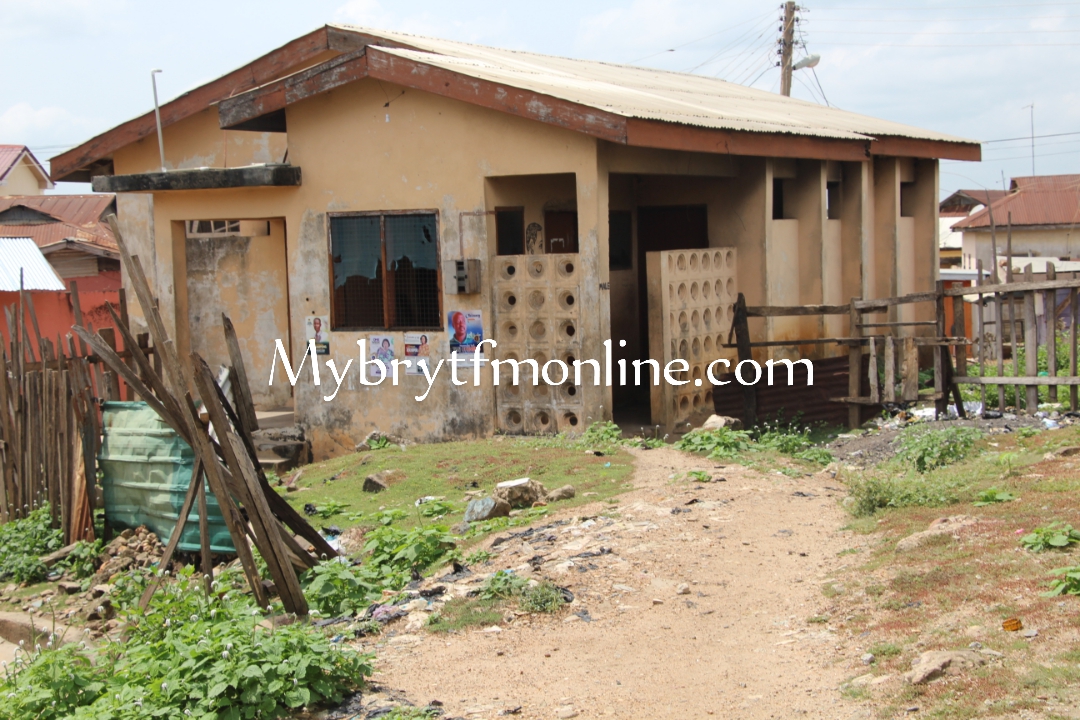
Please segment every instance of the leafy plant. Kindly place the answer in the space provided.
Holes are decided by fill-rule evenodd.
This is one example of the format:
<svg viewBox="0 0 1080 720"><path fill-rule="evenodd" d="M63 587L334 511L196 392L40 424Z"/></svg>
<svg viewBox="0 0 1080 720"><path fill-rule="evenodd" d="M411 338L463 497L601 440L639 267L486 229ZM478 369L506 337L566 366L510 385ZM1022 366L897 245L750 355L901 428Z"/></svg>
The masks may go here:
<svg viewBox="0 0 1080 720"><path fill-rule="evenodd" d="M900 461L911 466L920 473L924 474L934 469L952 464L965 458L983 434L975 428L957 427L929 430L916 427L904 431L900 437L900 449L896 456Z"/></svg>
<svg viewBox="0 0 1080 720"><path fill-rule="evenodd" d="M707 483L711 481L711 475L708 471L701 470L688 471L687 475L692 481L702 483Z"/></svg>
<svg viewBox="0 0 1080 720"><path fill-rule="evenodd" d="M370 517L372 521L384 526L388 526L398 521L409 517L408 513L396 508L374 512Z"/></svg>
<svg viewBox="0 0 1080 720"><path fill-rule="evenodd" d="M980 507L1017 500L1018 497L1006 491L1000 490L996 488L989 488L979 492L977 496L977 500L973 503L975 507Z"/></svg>
<svg viewBox="0 0 1080 720"><path fill-rule="evenodd" d="M556 611L566 603L561 590L549 581L544 581L531 588L527 587L520 592L521 597L519 603L520 609L526 612L552 613Z"/></svg>
<svg viewBox="0 0 1080 720"><path fill-rule="evenodd" d="M579 444L583 445L604 446L617 445L622 443L622 432L618 425L610 421L598 421L592 423L582 434Z"/></svg>
<svg viewBox="0 0 1080 720"><path fill-rule="evenodd" d="M464 558L465 565L479 565L487 562L494 556L490 551L480 549L473 552Z"/></svg>
<svg viewBox="0 0 1080 720"><path fill-rule="evenodd" d="M61 565L69 570L79 579L85 579L90 577L96 572L98 565L98 558L103 550L103 545L100 539L93 542L79 541L64 560Z"/></svg>
<svg viewBox="0 0 1080 720"><path fill-rule="evenodd" d="M1080 543L1080 531L1074 530L1072 525L1056 522L1043 527L1039 528L1021 538L1020 543L1027 549L1033 552L1041 552L1051 549L1066 549L1070 544Z"/></svg>
<svg viewBox="0 0 1080 720"><path fill-rule="evenodd" d="M751 449L752 438L747 432L725 428L720 428L713 430L694 430L686 434L675 443L676 449L705 455L712 459L732 459Z"/></svg>
<svg viewBox="0 0 1080 720"><path fill-rule="evenodd" d="M319 517L326 519L342 513L348 507L348 503L344 503L334 500L329 500L324 504L317 505L315 514Z"/></svg>
<svg viewBox="0 0 1080 720"><path fill-rule="evenodd" d="M1050 582L1050 590L1043 595L1051 598L1065 594L1074 595L1080 595L1080 565L1075 566L1060 568L1051 571L1051 574L1060 576Z"/></svg>
<svg viewBox="0 0 1080 720"><path fill-rule="evenodd" d="M124 611L129 626L124 640L108 641L91 655L82 644L58 647L52 642L9 668L0 685L0 720L31 718L86 720L135 720L141 718L277 718L303 706L340 701L344 692L356 689L371 672L370 657L331 643L321 631L301 622L268 630L258 624L263 612L232 585L239 573L228 570L215 580L215 594L207 599L191 567L181 571L175 581L167 581L144 612L135 607Z"/></svg>
<svg viewBox="0 0 1080 720"><path fill-rule="evenodd" d="M49 506L46 504L30 512L24 518L0 525L0 547L3 551L0 555L0 579L10 578L14 583L37 582L45 579L49 569L39 560L41 556L56 551L62 546L63 538L62 531L52 528Z"/></svg>
<svg viewBox="0 0 1080 720"><path fill-rule="evenodd" d="M441 517L457 511L458 507L452 502L440 500L436 500L423 503L418 507L421 515L428 518L437 517Z"/></svg>
<svg viewBox="0 0 1080 720"><path fill-rule="evenodd" d="M367 607L371 597L375 596L380 590L363 579L348 563L333 559L319 564L305 573L304 579L305 583L304 592L306 598L321 614L333 617L353 615Z"/></svg>
<svg viewBox="0 0 1080 720"><path fill-rule="evenodd" d="M1040 432L1037 428L1031 427L1022 427L1016 431L1017 437L1022 440L1030 438L1036 435Z"/></svg>
<svg viewBox="0 0 1080 720"><path fill-rule="evenodd" d="M1016 472L1014 467L1021 454L1015 452L1002 452L997 457L997 463L1006 467L1006 476L1012 476Z"/></svg>
<svg viewBox="0 0 1080 720"><path fill-rule="evenodd" d="M484 600L507 599L521 593L527 585L527 581L510 570L500 570L488 578L480 589L479 596Z"/></svg>
<svg viewBox="0 0 1080 720"><path fill-rule="evenodd" d="M869 473L858 477L851 478L848 482L850 501L848 508L851 513L857 517L867 517L882 509L917 506L944 506L958 502L961 498L962 485L953 480L932 475L909 477L901 475L878 473Z"/></svg>
<svg viewBox="0 0 1080 720"><path fill-rule="evenodd" d="M429 616L426 626L431 632L450 632L476 626L490 626L500 623L502 619L502 613L498 606L503 602L499 599L491 600L485 600L481 598L453 598L444 604L441 609Z"/></svg>
<svg viewBox="0 0 1080 720"><path fill-rule="evenodd" d="M394 444L390 440L383 436L379 435L369 440L368 445L371 450L382 450L390 447Z"/></svg>
<svg viewBox="0 0 1080 720"><path fill-rule="evenodd" d="M424 570L455 547L447 526L433 525L415 528L407 531L390 526L379 527L369 533L364 550L370 554L359 571L365 581L382 589L400 590L410 580L413 573Z"/></svg>

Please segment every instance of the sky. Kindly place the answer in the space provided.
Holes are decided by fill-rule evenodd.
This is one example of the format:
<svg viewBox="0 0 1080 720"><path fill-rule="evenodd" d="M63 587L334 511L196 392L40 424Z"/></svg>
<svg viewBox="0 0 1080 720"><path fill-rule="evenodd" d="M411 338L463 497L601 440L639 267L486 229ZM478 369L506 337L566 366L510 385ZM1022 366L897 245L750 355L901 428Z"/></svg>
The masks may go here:
<svg viewBox="0 0 1080 720"><path fill-rule="evenodd" d="M774 0L549 0L545 3L477 0L307 0L303 2L208 0L0 0L0 66L9 69L0 76L0 143L26 144L43 161L153 107L150 69L162 68L158 81L162 102L219 76L327 22L345 22L542 53L641 65L716 77L777 92L780 72L775 66L781 6ZM891 0L810 0L800 7L797 56L820 54L818 67L796 71L792 95L815 102L984 142L982 163L942 161L940 183L943 198L957 188L1002 187L1003 178L1032 175L1032 118L1034 122L1034 162L1036 174L1080 173L1080 87L1075 69L1080 63L1080 1L1020 0ZM61 183L58 192L87 192L87 185Z"/></svg>

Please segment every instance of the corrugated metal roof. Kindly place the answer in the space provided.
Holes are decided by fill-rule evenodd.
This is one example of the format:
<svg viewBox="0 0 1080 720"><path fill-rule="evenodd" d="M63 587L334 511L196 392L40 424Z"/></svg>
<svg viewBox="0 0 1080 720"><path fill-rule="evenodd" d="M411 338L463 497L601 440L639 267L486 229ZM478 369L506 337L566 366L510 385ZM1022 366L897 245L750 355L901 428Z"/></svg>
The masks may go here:
<svg viewBox="0 0 1080 720"><path fill-rule="evenodd" d="M479 79L524 89L628 117L725 130L793 134L835 139L860 140L883 137L897 137L946 142L970 143L974 141L828 107L708 77L624 65L543 55L346 25L334 25L342 30L360 32L418 49L412 50L379 46L386 53Z"/></svg>
<svg viewBox="0 0 1080 720"><path fill-rule="evenodd" d="M41 164L27 147L22 145L0 145L0 183L2 183L24 155L28 156L32 163L38 170L40 174L46 181L49 188L53 188L53 184L44 168Z"/></svg>
<svg viewBox="0 0 1080 720"><path fill-rule="evenodd" d="M111 194L96 194L92 195L57 195L0 197L0 213L17 206L29 208L57 218L60 222L25 224L0 224L0 237L31 237L39 247L44 247L66 239L71 239L114 251L118 248L109 225L102 221L102 217L113 208L115 196Z"/></svg>
<svg viewBox="0 0 1080 720"><path fill-rule="evenodd" d="M1013 226L1064 225L1080 224L1080 174L1031 178L1015 178L1012 183L1018 189L992 203L990 207L979 211L955 224L953 228L958 230L990 227L990 212L992 208L995 224L1000 228L1006 226L1011 213L1011 222Z"/></svg>
<svg viewBox="0 0 1080 720"><path fill-rule="evenodd" d="M0 238L0 291L15 292L20 291L20 269L22 277L22 288L28 290L62 291L67 288L30 237L20 238Z"/></svg>

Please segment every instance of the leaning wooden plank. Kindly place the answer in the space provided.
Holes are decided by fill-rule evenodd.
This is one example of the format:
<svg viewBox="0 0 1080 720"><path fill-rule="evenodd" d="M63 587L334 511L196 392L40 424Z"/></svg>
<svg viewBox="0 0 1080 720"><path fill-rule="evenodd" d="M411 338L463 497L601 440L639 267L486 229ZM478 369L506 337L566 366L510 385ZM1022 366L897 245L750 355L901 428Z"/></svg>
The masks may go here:
<svg viewBox="0 0 1080 720"><path fill-rule="evenodd" d="M257 545L266 562L287 612L306 615L308 610L296 573L292 571L291 564L265 497L258 485L246 454L236 453L240 442L235 437L228 419L217 396L216 383L212 371L198 353L192 352L190 357L193 367L195 383L220 441L220 447L229 470L238 481L246 484L251 503L247 508L248 516L258 539Z"/></svg>
<svg viewBox="0 0 1080 720"><path fill-rule="evenodd" d="M893 404L896 400L895 368L896 352L895 342L893 336L887 336L885 340L885 357L884 362L885 376L884 400Z"/></svg>
<svg viewBox="0 0 1080 720"><path fill-rule="evenodd" d="M131 356L141 376L163 405L178 417L182 417L182 411L175 399L169 392L143 352L138 341L131 335L130 328L117 313L111 303L105 303L126 347L131 349Z"/></svg>
<svg viewBox="0 0 1080 720"><path fill-rule="evenodd" d="M80 327L73 327L73 331L102 358L107 365L123 377L126 382L133 387L138 395L176 432L184 439L188 439L191 433L188 426L181 417L173 415L144 383L141 378L118 357L104 342L101 338Z"/></svg>
<svg viewBox="0 0 1080 720"><path fill-rule="evenodd" d="M918 398L918 354L914 337L904 337L903 342L903 352L901 368L902 382L901 399L905 402L915 402Z"/></svg>
<svg viewBox="0 0 1080 720"><path fill-rule="evenodd" d="M73 280L69 284L70 295L75 323L75 326L85 328L84 319L82 314L77 282ZM85 344L80 337L80 355L85 356L88 354Z"/></svg>
<svg viewBox="0 0 1080 720"><path fill-rule="evenodd" d="M42 342L42 338L40 328L31 293L21 289L21 292L25 297L25 305L26 311L30 319L34 334L34 338L33 347L37 348L41 348ZM46 358L42 357L43 361Z"/></svg>
<svg viewBox="0 0 1080 720"><path fill-rule="evenodd" d="M122 400L118 374L114 371L110 376L105 378L105 386L110 400ZM116 341L116 333L114 328L108 327L102 327L97 333L113 351L119 357Z"/></svg>
<svg viewBox="0 0 1080 720"><path fill-rule="evenodd" d="M158 565L160 571L167 570L188 520L199 489L202 483L202 460L197 458L194 465L189 486L180 509L177 522L171 534ZM153 577L140 598L139 607L145 610L163 578L163 572L160 572Z"/></svg>
<svg viewBox="0 0 1080 720"><path fill-rule="evenodd" d="M870 338L869 351L869 366L868 371L870 387L870 398L873 403L880 403L880 383L878 375L878 370L877 347L875 338Z"/></svg>
<svg viewBox="0 0 1080 720"><path fill-rule="evenodd" d="M820 315L840 315L847 314L849 310L848 305L803 305L799 306L748 306L746 309L748 317L774 317Z"/></svg>
<svg viewBox="0 0 1080 720"><path fill-rule="evenodd" d="M249 436L241 434L240 438L246 447L247 453L256 470L260 485L274 515L295 533L309 542L315 550L318 557L332 558L339 555L308 521L276 492L272 489L259 464L256 449ZM218 386L217 395L229 420L236 426L239 422L235 413L224 394Z"/></svg>
<svg viewBox="0 0 1080 720"><path fill-rule="evenodd" d="M229 492L225 477L228 470L220 465L206 428L198 419L198 412L189 393L184 395L184 403L189 424L194 428L192 447L198 457L203 460L203 468L211 491L217 499L227 528L241 562L242 567L257 603L260 608L267 608L267 597L245 533L246 524Z"/></svg>
<svg viewBox="0 0 1080 720"><path fill-rule="evenodd" d="M208 523L208 507L206 496L205 483L200 480L198 487L197 504L198 508L200 539L200 566L203 576L204 591L208 597L212 594L213 572L213 565Z"/></svg>
<svg viewBox="0 0 1080 720"><path fill-rule="evenodd" d="M862 320L862 313L857 309L856 298L851 298L849 305L849 335L853 342L849 344L848 353L848 391L849 397L857 397L861 395L861 372L862 346L853 341L861 339L862 332L859 326ZM852 403L848 409L848 421L849 429L857 429L861 424L861 411L857 405Z"/></svg>
<svg viewBox="0 0 1080 720"><path fill-rule="evenodd" d="M244 431L250 434L259 428L243 357L241 353L237 336L231 319L223 312L222 319L226 343L232 369L236 376L234 387L237 414L242 422Z"/></svg>
<svg viewBox="0 0 1080 720"><path fill-rule="evenodd" d="M897 305L925 302L935 302L938 296L936 292L924 292L895 297L866 300L856 300L856 309L863 311L869 311L880 310Z"/></svg>

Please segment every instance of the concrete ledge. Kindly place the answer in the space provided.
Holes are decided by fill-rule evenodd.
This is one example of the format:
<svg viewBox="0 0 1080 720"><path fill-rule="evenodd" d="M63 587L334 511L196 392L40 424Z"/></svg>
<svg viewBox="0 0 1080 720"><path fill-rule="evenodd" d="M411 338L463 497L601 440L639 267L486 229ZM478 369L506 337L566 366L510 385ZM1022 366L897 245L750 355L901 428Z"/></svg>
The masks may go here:
<svg viewBox="0 0 1080 720"><path fill-rule="evenodd" d="M301 185L301 168L289 165L258 165L238 168L208 168L124 175L100 176L92 178L92 187L95 192L109 192L114 193L214 189L252 187L295 187Z"/></svg>

